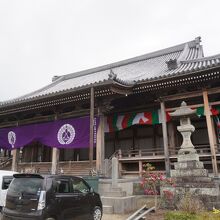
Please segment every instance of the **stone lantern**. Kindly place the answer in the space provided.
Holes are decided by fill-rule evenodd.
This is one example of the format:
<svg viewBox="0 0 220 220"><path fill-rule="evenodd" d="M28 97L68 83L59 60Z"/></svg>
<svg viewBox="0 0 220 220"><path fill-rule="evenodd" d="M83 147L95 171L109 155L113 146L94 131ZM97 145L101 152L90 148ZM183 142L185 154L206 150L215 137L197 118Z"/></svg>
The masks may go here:
<svg viewBox="0 0 220 220"><path fill-rule="evenodd" d="M177 161L174 165L175 170L171 170L171 176L175 181L175 186L161 186L161 192L168 190L174 193L174 195L177 200L183 197L186 192L190 193L200 198L209 210L214 206L220 208L220 189L219 184L212 179L208 174L208 170L204 169L203 162L199 161L199 156L194 146L191 141L191 134L195 131L195 127L191 124L190 117L195 115L196 111L189 108L185 102L182 102L180 108L174 112L169 114L171 117L180 119L180 125L176 128L181 134L183 138L183 141L177 156Z"/></svg>
<svg viewBox="0 0 220 220"><path fill-rule="evenodd" d="M191 124L190 116L191 117L196 114L196 110L193 110L187 106L186 102L183 101L179 109L172 113L170 113L170 116L176 118L180 118L180 126L177 127L177 129L181 134L183 138L183 141L179 151L178 152L178 156L177 158L178 162L174 164L175 168L176 169L171 171L171 177L182 177L187 176L196 177L194 176L201 177L206 177L208 176L208 172L204 167L203 163L199 161L199 156L194 146L191 141L191 136L194 131L195 131L195 127Z"/></svg>
<svg viewBox="0 0 220 220"><path fill-rule="evenodd" d="M193 110L187 106L186 102L183 101L181 104L180 108L175 111L176 112L170 113L171 118L172 117L176 117L180 118L180 126L177 127L177 129L181 134L183 138L183 142L178 153L178 162L184 161L193 160L199 161L199 157L194 146L191 141L191 133L195 131L195 127L191 124L190 116L192 116L196 114L196 110Z"/></svg>

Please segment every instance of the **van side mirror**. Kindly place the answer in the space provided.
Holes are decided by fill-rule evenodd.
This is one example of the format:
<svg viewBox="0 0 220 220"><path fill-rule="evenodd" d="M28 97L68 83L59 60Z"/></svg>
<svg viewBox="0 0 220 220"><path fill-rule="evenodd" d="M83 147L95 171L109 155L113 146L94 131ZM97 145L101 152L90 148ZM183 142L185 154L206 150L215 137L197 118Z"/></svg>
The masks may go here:
<svg viewBox="0 0 220 220"><path fill-rule="evenodd" d="M90 193L94 193L94 190L91 186L90 189Z"/></svg>

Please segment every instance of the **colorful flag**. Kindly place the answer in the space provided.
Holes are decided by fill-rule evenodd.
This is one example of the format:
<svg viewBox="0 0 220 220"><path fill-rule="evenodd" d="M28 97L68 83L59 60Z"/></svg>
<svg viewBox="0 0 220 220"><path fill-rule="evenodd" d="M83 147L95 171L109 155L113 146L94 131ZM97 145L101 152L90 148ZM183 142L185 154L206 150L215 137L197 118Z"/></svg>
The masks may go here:
<svg viewBox="0 0 220 220"><path fill-rule="evenodd" d="M220 106L215 106L217 107L212 107L211 110L212 115L218 115L220 112Z"/></svg>
<svg viewBox="0 0 220 220"><path fill-rule="evenodd" d="M134 113L117 114L111 115L106 117L105 124L105 132L111 132L121 130L129 127L136 124L143 125L153 125L162 123L161 116L161 111L160 109L155 111L149 112ZM213 115L219 115L220 113L220 106L216 106L211 108L210 109L210 114ZM205 116L204 108L203 106L201 107L193 108L196 109L196 114L200 117ZM167 122L170 121L171 117L170 118L169 112L166 112L166 118Z"/></svg>
<svg viewBox="0 0 220 220"><path fill-rule="evenodd" d="M132 113L128 113L121 115L119 114L115 114L111 116L107 116L106 118L105 127L105 132L111 132L121 130L136 124L145 125L153 125L161 123L161 111L159 110L150 112ZM167 114L167 121L171 120L170 119L170 117L168 113Z"/></svg>

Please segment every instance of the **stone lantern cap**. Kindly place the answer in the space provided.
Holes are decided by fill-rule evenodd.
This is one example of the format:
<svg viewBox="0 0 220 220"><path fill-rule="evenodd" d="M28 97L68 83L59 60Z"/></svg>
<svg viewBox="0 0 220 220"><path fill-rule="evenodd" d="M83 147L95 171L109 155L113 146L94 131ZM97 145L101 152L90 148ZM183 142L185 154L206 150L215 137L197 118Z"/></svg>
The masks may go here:
<svg viewBox="0 0 220 220"><path fill-rule="evenodd" d="M184 100L181 104L181 106L175 111L171 113L168 114L172 117L182 117L187 116L194 115L196 114L196 110L193 110L189 107L187 105L185 101Z"/></svg>

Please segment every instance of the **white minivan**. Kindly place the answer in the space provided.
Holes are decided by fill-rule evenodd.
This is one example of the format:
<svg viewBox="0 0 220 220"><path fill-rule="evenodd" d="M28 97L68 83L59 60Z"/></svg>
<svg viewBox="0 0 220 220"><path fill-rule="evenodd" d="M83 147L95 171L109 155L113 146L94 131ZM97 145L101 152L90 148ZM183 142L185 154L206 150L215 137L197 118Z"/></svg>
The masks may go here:
<svg viewBox="0 0 220 220"><path fill-rule="evenodd" d="M5 205L7 191L8 187L11 182L13 178L13 174L17 173L17 172L5 170L0 170L0 212Z"/></svg>

